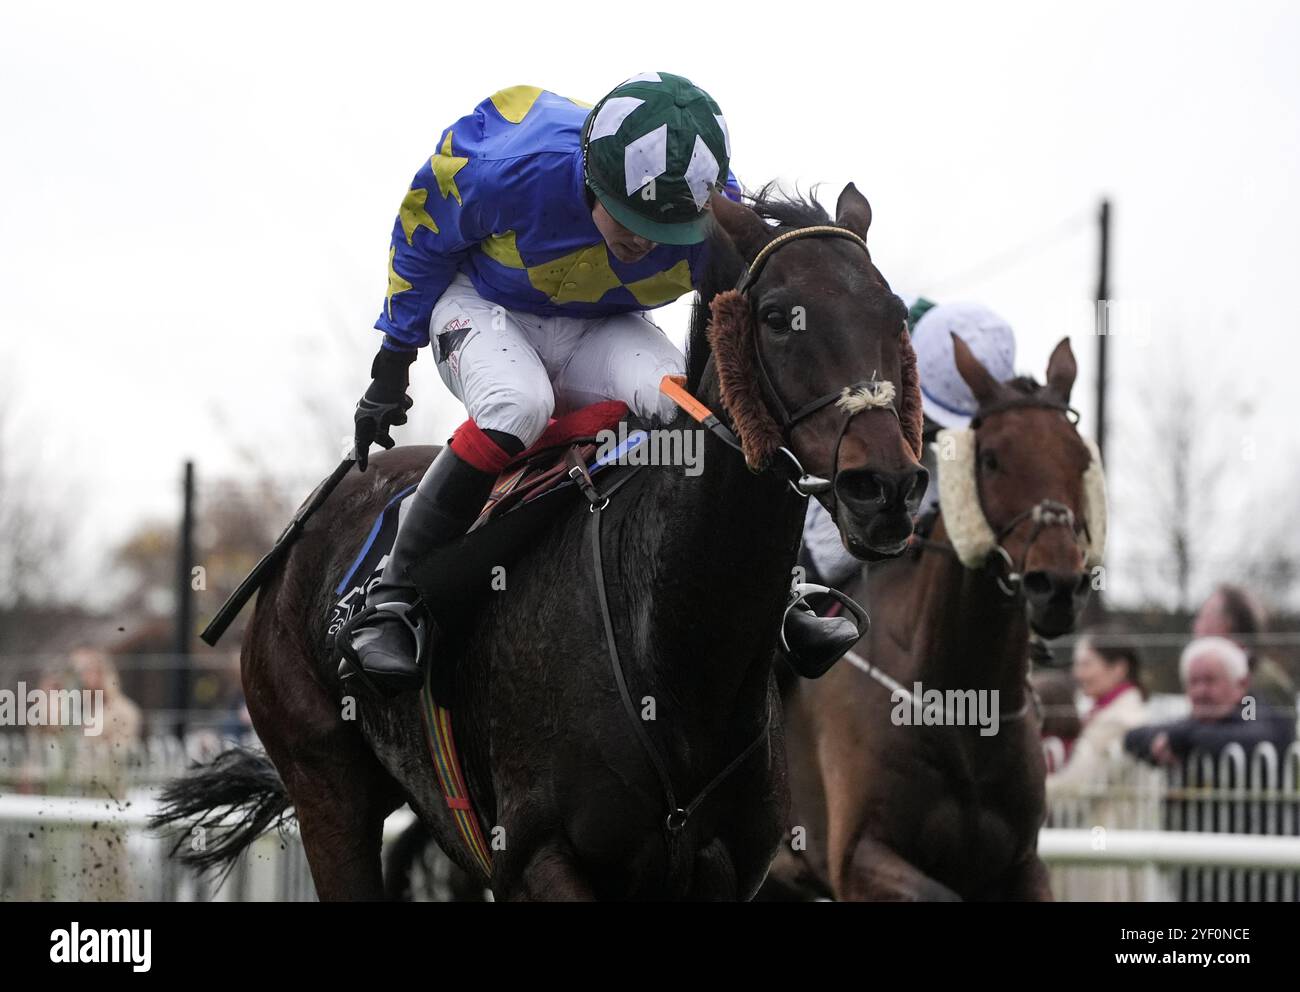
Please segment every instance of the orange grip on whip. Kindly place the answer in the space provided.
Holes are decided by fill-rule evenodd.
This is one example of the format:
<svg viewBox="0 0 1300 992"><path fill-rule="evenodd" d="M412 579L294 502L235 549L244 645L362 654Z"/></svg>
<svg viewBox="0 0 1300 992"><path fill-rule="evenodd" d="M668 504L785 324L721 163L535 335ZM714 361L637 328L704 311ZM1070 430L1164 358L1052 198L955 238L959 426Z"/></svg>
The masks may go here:
<svg viewBox="0 0 1300 992"><path fill-rule="evenodd" d="M703 423L714 416L708 408L685 389L686 375L665 375L661 380L659 390L670 398L695 419L699 422Z"/></svg>

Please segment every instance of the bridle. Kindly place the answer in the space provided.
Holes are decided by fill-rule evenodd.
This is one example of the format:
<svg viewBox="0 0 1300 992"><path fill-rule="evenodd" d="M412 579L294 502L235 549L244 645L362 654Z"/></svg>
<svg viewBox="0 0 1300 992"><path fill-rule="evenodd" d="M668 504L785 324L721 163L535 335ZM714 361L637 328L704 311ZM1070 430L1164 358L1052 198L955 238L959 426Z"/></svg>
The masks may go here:
<svg viewBox="0 0 1300 992"><path fill-rule="evenodd" d="M1005 566L1006 574L993 576L1000 591L1010 599L1022 596L1025 567L1033 544L1043 532L1055 527L1067 527L1086 557L1091 536L1086 520L1077 521L1073 510L1061 502L1044 498L1017 514L996 533L992 552ZM970 423L970 429L975 432L989 416L1011 409L1026 408L1052 409L1063 413L1072 424L1078 424L1079 412L1065 403L1027 396L1007 399L980 409ZM1027 520L1032 525L1018 563L1007 550L1004 541ZM956 553L952 545L923 538L919 543L944 549ZM985 512L981 504L980 513Z"/></svg>
<svg viewBox="0 0 1300 992"><path fill-rule="evenodd" d="M777 415L786 444L778 447L777 453L783 456L790 471L789 484L798 495L808 497L830 493L832 501L838 469L840 445L853 418L865 410L844 409L833 452L830 479L806 471L789 446L794 428L828 406L862 391L875 397L883 385L875 379L858 381L822 395L792 411L778 392L766 365L759 342L758 326L756 320L752 337L755 362L760 384L771 412ZM751 291L771 257L782 247L794 241L809 238L844 238L869 252L865 240L854 232L832 225L814 225L789 231L776 237L763 246L739 278L735 289L752 305ZM868 407L887 410L902 422L893 401ZM732 446L740 450L732 434Z"/></svg>

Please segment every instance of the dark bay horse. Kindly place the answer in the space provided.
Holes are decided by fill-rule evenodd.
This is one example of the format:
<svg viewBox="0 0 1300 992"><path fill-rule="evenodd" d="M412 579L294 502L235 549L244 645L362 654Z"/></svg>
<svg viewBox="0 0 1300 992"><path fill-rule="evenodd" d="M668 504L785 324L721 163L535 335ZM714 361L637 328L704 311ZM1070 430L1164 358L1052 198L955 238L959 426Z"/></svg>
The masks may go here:
<svg viewBox="0 0 1300 992"><path fill-rule="evenodd" d="M462 629L448 630L437 663L454 665L454 726L465 774L494 850L490 885L497 899L749 898L762 882L781 836L789 798L772 654L790 586L806 502L779 468L797 461L833 485L820 496L834 507L844 541L862 557L899 554L913 530L909 509L920 482L920 399L903 306L875 267L864 245L872 211L851 183L839 197L834 222L813 202L758 195L751 208L716 198L708 268L691 324L687 387L738 433L745 456L706 433L702 474L671 466L642 468L603 511L604 566L614 633L633 698L657 711L644 725L682 802L699 793L752 742L760 743L686 820L667 829L665 792L615 686L596 589L586 505L579 499L509 569L508 592L491 596ZM407 801L452 859L479 878L483 875L462 847L432 773L415 695L389 703L357 698L358 720L346 719L324 629L331 591L379 510L393 494L421 477L435 449L407 446L373 458L371 471L346 478L301 536L281 570L262 589L241 655L249 713L278 775L257 755L232 755L172 789L176 817L222 800L248 812L247 826L191 861L226 864L257 830L293 806L321 899L381 899L380 842L384 817ZM844 402L825 404L791 426L789 413L851 385L896 383L896 401L859 410ZM744 294L732 289L748 271Z"/></svg>
<svg viewBox="0 0 1300 992"><path fill-rule="evenodd" d="M971 431L938 435L941 512L928 537L914 540L914 550L898 560L870 566L850 590L869 608L874 623L868 635L821 680L792 682L784 697L793 825L806 831L806 852L783 851L773 871L772 889L794 887L844 900L1050 900L1046 870L1035 852L1044 813L1044 768L1037 717L1028 685L1030 632L1053 638L1070 630L1089 593L1091 572L1104 540L1104 502L1100 466L1074 426L1067 404L1077 369L1067 339L1051 355L1045 387L1024 378L1000 385L955 337L957 367L981 407ZM912 719L918 711L896 686L915 696L917 683L925 689L985 692L988 736L969 719L972 696L965 696L966 717L935 696L934 724Z"/></svg>

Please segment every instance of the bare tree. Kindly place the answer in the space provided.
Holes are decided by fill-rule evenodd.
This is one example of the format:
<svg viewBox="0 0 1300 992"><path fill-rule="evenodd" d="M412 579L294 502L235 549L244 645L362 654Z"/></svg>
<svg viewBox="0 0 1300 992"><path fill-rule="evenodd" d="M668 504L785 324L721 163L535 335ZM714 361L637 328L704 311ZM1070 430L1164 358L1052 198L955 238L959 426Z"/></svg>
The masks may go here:
<svg viewBox="0 0 1300 992"><path fill-rule="evenodd" d="M34 604L48 602L56 596L58 576L71 522L61 514L59 501L43 497L37 460L29 455L21 440L24 436L24 426L17 413L13 391L5 389L0 400L0 607L10 612L19 611Z"/></svg>
<svg viewBox="0 0 1300 992"><path fill-rule="evenodd" d="M1270 493L1277 487L1285 457L1273 444L1265 444L1250 392L1240 377L1189 357L1184 351L1171 349L1160 361L1141 368L1141 391L1128 393L1118 444L1113 446L1110 473L1113 519L1127 553L1117 562L1145 601L1188 612L1215 582L1244 580L1266 593L1283 589L1297 571L1295 513L1280 510Z"/></svg>

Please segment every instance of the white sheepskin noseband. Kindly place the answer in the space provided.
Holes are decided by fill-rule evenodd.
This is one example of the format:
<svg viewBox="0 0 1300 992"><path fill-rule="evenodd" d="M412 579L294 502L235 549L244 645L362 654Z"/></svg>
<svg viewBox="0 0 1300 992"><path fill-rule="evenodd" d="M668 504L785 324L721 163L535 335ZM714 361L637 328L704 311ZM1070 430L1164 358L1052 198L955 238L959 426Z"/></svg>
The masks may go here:
<svg viewBox="0 0 1300 992"><path fill-rule="evenodd" d="M891 405L896 395L896 388L891 381L873 381L858 388L844 387L835 405L847 413L853 414L876 408L885 408Z"/></svg>
<svg viewBox="0 0 1300 992"><path fill-rule="evenodd" d="M933 448L938 456L940 505L947 534L960 561L968 568L980 567L997 546L997 539L985 516L979 500L975 462L976 444L975 431L970 429L946 429L939 431ZM1099 453L1094 442L1083 438L1091 456L1091 462L1083 477L1083 510L1087 527L1085 554L1085 568L1099 566L1103 559L1107 532L1106 485Z"/></svg>

